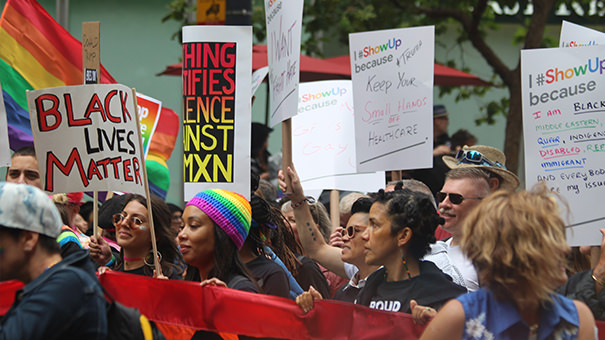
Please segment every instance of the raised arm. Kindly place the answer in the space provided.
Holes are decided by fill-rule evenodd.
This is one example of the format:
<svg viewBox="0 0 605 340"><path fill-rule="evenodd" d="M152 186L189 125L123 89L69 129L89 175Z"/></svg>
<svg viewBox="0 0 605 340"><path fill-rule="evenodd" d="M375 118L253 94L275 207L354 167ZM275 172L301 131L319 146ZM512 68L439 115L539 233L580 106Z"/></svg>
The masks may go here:
<svg viewBox="0 0 605 340"><path fill-rule="evenodd" d="M279 184L282 190L289 193L299 236L303 248L307 255L329 270L344 278L347 278L344 268L344 263L341 258L341 249L336 247L331 246L326 243L312 217L308 203L298 176L296 172L292 167L287 167L290 183L286 183L285 178L281 169L278 175Z"/></svg>

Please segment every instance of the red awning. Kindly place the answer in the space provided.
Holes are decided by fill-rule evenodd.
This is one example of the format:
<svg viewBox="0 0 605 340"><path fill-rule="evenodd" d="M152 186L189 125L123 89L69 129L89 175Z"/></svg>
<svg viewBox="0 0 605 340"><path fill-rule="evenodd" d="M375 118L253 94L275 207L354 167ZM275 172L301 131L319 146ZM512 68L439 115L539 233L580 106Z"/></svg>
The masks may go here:
<svg viewBox="0 0 605 340"><path fill-rule="evenodd" d="M341 79L351 79L350 57L346 55L331 58L323 59L306 56L301 54L300 65L300 78L301 82L322 80ZM435 63L435 75L434 84L442 86L461 86L465 85L480 86L492 86L492 84L482 80L475 75L442 65ZM252 65L253 71L268 65L267 50L267 45L253 45L253 60ZM165 70L156 75L171 75L180 76L182 71L182 63L168 65Z"/></svg>

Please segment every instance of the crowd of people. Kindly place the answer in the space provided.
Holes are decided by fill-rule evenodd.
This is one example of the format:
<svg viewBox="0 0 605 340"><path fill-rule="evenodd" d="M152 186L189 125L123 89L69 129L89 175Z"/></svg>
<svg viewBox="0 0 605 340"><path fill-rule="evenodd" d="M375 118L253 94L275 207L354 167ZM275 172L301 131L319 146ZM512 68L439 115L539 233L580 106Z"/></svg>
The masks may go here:
<svg viewBox="0 0 605 340"><path fill-rule="evenodd" d="M313 309L317 300L331 299L384 311L410 313L415 323L427 325L421 339L595 339L596 333L595 319L605 321L605 252L580 266L573 262L565 237L565 222L557 212L566 207L564 199L542 186L520 191L518 178L506 168L503 152L483 145L459 145L443 153L437 144L434 155L447 168L437 190L414 178L393 182L373 193L350 193L339 202L340 226L333 226L325 205L306 195L294 166L279 171L276 178L283 197L267 179L265 134L257 152L264 157L252 175L250 200L229 190L209 189L198 193L181 208L152 195L147 198L137 194L114 195L100 206L97 225L92 224L90 204L84 209L82 193L47 195L42 191L37 159L32 147L15 151L4 182L0 184L0 280L19 280L25 284L9 311L0 320L0 339L29 339L60 338L105 339L107 335L106 301L96 275L110 270L168 280L186 280L259 294L267 294L295 301L304 313ZM193 339L221 338L219 334L203 330L194 333ZM435 107L436 125L448 116L444 106ZM90 232L96 227L103 231L97 236ZM442 129L438 140L447 140Z"/></svg>

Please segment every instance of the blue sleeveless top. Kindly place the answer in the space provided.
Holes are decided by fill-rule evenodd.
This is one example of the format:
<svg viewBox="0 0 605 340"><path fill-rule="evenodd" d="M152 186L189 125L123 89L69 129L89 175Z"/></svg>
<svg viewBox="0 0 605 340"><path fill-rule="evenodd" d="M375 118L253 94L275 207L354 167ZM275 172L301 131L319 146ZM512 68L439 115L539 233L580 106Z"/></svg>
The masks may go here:
<svg viewBox="0 0 605 340"><path fill-rule="evenodd" d="M482 288L474 292L456 298L462 304L465 314L465 325L462 339L477 340L484 339L488 340L503 339L509 340L528 339L530 335L530 328L523 319L511 301L497 301L491 291ZM578 312L572 300L557 294L552 294L553 301L543 309L537 333L536 340L551 339L577 339L579 320Z"/></svg>

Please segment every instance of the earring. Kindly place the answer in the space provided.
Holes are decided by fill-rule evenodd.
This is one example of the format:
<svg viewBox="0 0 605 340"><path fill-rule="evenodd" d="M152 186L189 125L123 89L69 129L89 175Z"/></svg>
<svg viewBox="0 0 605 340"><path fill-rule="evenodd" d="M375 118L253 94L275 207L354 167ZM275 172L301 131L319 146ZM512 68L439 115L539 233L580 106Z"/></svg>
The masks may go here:
<svg viewBox="0 0 605 340"><path fill-rule="evenodd" d="M154 265L153 254L153 250L151 250L148 255L144 258L144 263L148 266L153 267ZM158 251L157 250L158 258L158 262L161 262L162 260L162 254Z"/></svg>
<svg viewBox="0 0 605 340"><path fill-rule="evenodd" d="M409 279L412 279L411 274L408 267L407 263L403 254L402 255L402 262L405 268Z"/></svg>

